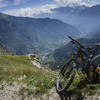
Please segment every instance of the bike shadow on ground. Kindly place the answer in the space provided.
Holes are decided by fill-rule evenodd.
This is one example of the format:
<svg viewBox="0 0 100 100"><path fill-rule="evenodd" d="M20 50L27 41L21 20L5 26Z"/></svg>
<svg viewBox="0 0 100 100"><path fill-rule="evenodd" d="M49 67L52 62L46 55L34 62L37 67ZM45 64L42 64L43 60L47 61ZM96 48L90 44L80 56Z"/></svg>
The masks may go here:
<svg viewBox="0 0 100 100"><path fill-rule="evenodd" d="M86 100L87 99L86 94L87 92L88 94L89 90L93 90L96 89L92 86L88 87L86 86L90 84L88 80L86 79L82 80L81 80L76 87L72 89L66 90L62 93L58 93L60 97L61 100ZM95 83L90 83L93 84ZM84 92L85 92L85 93L84 94Z"/></svg>

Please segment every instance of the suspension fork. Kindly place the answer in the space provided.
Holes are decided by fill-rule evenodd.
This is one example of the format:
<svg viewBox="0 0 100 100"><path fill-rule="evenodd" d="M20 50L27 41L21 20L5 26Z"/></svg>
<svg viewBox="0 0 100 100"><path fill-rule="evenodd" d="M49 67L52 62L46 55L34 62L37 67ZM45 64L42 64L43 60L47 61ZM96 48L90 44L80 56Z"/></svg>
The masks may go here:
<svg viewBox="0 0 100 100"><path fill-rule="evenodd" d="M74 56L73 54L70 60L69 58L69 60L61 69L61 73L64 74L69 63L72 62L72 61L74 57Z"/></svg>
<svg viewBox="0 0 100 100"><path fill-rule="evenodd" d="M78 52L80 59L81 57L82 66L82 70L84 73L85 70L85 66L84 68L85 64L83 54L85 53L80 49L82 48L78 48L77 52Z"/></svg>

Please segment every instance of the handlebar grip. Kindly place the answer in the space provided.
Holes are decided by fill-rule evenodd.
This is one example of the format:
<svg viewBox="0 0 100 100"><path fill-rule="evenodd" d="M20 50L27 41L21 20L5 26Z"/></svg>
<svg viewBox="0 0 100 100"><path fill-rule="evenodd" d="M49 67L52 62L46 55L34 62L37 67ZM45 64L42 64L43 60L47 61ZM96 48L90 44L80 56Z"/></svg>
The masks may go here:
<svg viewBox="0 0 100 100"><path fill-rule="evenodd" d="M74 44L78 44L81 48L84 48L84 46L80 44L77 40L74 39L70 36L67 37L70 38Z"/></svg>
<svg viewBox="0 0 100 100"><path fill-rule="evenodd" d="M70 38L70 39L76 41L70 36L67 37Z"/></svg>

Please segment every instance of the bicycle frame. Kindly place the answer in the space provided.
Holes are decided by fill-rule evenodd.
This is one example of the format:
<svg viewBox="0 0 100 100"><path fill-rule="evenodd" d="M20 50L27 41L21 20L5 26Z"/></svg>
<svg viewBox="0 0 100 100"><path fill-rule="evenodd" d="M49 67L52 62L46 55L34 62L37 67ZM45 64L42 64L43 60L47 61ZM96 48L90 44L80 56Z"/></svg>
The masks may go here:
<svg viewBox="0 0 100 100"><path fill-rule="evenodd" d="M82 68L82 72L83 70L85 73L86 69L86 66L91 64L90 63L90 62L92 58L87 55L81 48L78 48L77 51L77 55L75 52L72 56L72 58L76 63L77 64L78 63L78 59L80 59ZM85 56L87 59L87 63L85 58Z"/></svg>
<svg viewBox="0 0 100 100"><path fill-rule="evenodd" d="M71 37L69 37L72 41L72 43L76 45L77 49L77 53L74 53L72 56L72 60L73 58L76 63L77 63L77 59L80 58L82 66L82 70L83 72L87 72L87 68L91 65L91 61L95 54L97 49L98 49L100 45L96 45L97 47L93 50L90 48L86 48L82 45L76 40ZM87 52L91 54L87 54L84 50L89 51ZM85 62L85 56L87 58Z"/></svg>
<svg viewBox="0 0 100 100"><path fill-rule="evenodd" d="M93 81L94 79L94 77L95 73L94 75L95 68L98 68L93 64L92 63L94 60L95 59L98 57L100 57L100 55L95 57L96 51L100 45L100 44L98 45L97 46L95 49L89 48L87 48L82 45L76 40L71 37L69 37L72 41L72 43L76 45L77 48L77 52L73 53L71 59L68 60L66 64L62 67L59 74L57 78L56 87L56 91L57 89L58 94L60 94L64 92L69 88L73 81L75 77L75 73L77 72L78 66L79 65L81 64L82 72L88 76L86 77L90 80L88 81ZM90 74L91 70L93 74L92 75L91 77L91 72ZM64 85L63 87L63 82L66 82ZM80 64L78 60L78 58L80 60Z"/></svg>

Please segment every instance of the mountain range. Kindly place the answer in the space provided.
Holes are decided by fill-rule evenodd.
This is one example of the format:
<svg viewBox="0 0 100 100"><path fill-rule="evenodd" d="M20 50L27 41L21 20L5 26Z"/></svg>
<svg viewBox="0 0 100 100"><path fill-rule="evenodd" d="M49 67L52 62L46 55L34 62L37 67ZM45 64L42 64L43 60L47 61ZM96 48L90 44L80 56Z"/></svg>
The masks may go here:
<svg viewBox="0 0 100 100"><path fill-rule="evenodd" d="M65 22L66 22L77 27L78 31L79 30L84 34L94 31L100 28L99 25L100 27L100 5L96 5L91 7L83 6L77 6L73 7L69 6L61 7L53 9L51 9L55 12L49 16L51 16L51 17L59 19L64 21Z"/></svg>
<svg viewBox="0 0 100 100"><path fill-rule="evenodd" d="M49 59L43 56L46 55L48 56L46 57L50 57L50 61L54 61L53 62L49 62L51 65L52 66L63 65L70 56L76 49L75 50L75 46L73 46L67 37L70 36L74 38L80 38L78 39L83 45L90 46L100 42L100 5L96 5L96 6L89 7L83 6L69 7L69 6L52 9L55 13L50 14L50 16L48 14L48 17L52 17L53 18L37 18L19 17L11 16L0 13L0 46L1 44L3 48L8 50L19 55L31 53L34 53L40 55L45 59ZM48 62L48 61L46 62L47 64Z"/></svg>
<svg viewBox="0 0 100 100"><path fill-rule="evenodd" d="M99 29L97 30L96 30L87 34L85 37L86 38L87 37L91 39L93 38L96 39L100 39L100 29Z"/></svg>
<svg viewBox="0 0 100 100"><path fill-rule="evenodd" d="M67 37L68 35L72 35L74 37L79 37L80 35L80 33L77 28L69 24L67 24L61 21L56 19L44 18L34 18L20 17L16 17L7 15L0 13L0 44L2 44L4 48L12 52L20 55L21 54L25 54L32 53L41 54L39 53L44 52L46 53L55 49L68 42Z"/></svg>

